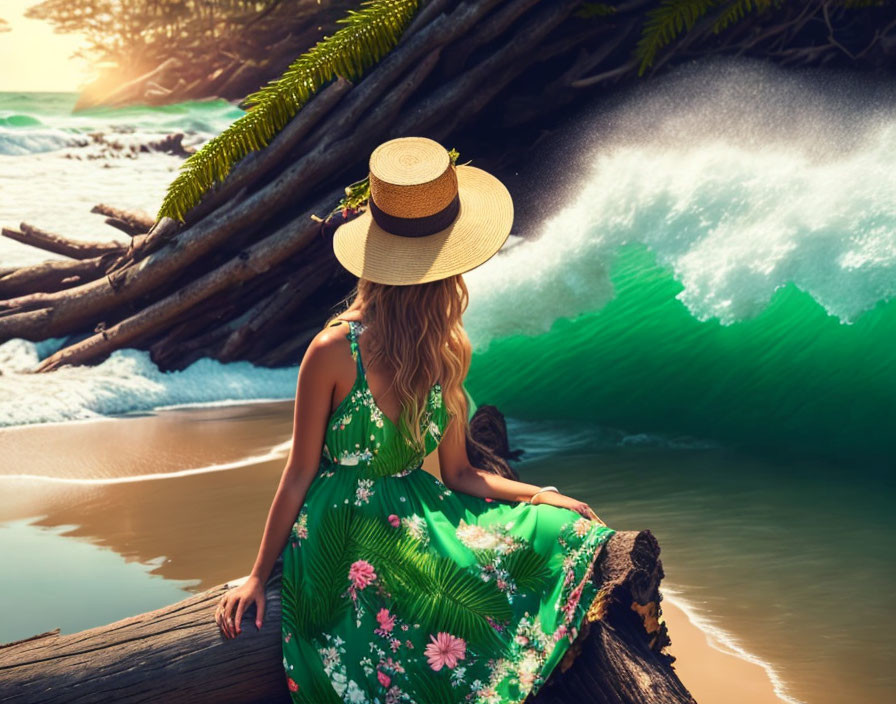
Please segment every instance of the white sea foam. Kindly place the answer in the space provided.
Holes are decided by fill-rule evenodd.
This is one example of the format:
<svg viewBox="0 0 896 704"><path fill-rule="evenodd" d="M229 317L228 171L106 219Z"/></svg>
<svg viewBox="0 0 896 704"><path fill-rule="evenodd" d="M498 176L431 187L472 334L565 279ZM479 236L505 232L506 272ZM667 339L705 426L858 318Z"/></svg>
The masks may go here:
<svg viewBox="0 0 896 704"><path fill-rule="evenodd" d="M43 482L53 484L98 485L123 484L178 478L200 474L253 467L263 463L283 459L288 456L292 443L291 439L274 446L268 451L262 454L243 457L229 462L217 463L173 471L111 477L62 477L25 473L0 475L0 482L9 483L18 481L31 482Z"/></svg>
<svg viewBox="0 0 896 704"><path fill-rule="evenodd" d="M151 360L148 352L131 349L116 350L103 363L90 367L65 366L50 373L40 374L15 373L32 367L40 357L38 348L34 343L17 339L0 346L0 427L27 424L91 419L138 410L187 405L214 405L222 401L275 400L288 399L294 397L298 366L276 369L258 368L248 362L221 363L210 359L200 359L182 371L161 372ZM43 353L53 349L53 345L45 345Z"/></svg>
<svg viewBox="0 0 896 704"><path fill-rule="evenodd" d="M683 611L690 622L705 634L709 645L717 650L726 654L735 656L761 667L765 672L771 683L776 696L787 704L808 704L788 693L786 686L778 670L772 664L747 650L734 635L725 630L715 623L698 605L686 598L682 592L664 583L661 589L664 601L669 601Z"/></svg>
<svg viewBox="0 0 896 704"><path fill-rule="evenodd" d="M167 153L134 151L130 148L158 140L172 133L184 133L183 146L198 148L244 113L228 103L186 103L162 108L132 107L118 110L106 109L69 114L74 97L0 93L0 226L17 227L21 221L76 240L129 242L130 237L103 223L102 216L89 212L98 202L129 210L141 210L155 217L169 184L175 179L184 159ZM0 238L0 266L23 266L65 257L33 248L6 238ZM110 149L109 142L122 145L122 149ZM99 134L101 141L94 140L90 134Z"/></svg>
<svg viewBox="0 0 896 704"><path fill-rule="evenodd" d="M896 297L896 124L896 99L889 93L872 106L871 88L853 95L841 76L819 86L820 73L812 80L752 62L716 61L685 69L600 116L601 130L596 116L583 120L581 131L596 133L589 143L591 169L578 179L568 205L546 221L534 240L509 248L465 275L472 299L464 322L472 341L482 348L492 339L515 333L536 334L547 331L558 317L570 318L601 308L614 294L608 273L620 245L643 242L655 253L659 264L669 268L685 288L678 297L698 320L716 318L725 325L754 316L764 308L776 289L791 282L814 297L829 313L848 323L881 301Z"/></svg>

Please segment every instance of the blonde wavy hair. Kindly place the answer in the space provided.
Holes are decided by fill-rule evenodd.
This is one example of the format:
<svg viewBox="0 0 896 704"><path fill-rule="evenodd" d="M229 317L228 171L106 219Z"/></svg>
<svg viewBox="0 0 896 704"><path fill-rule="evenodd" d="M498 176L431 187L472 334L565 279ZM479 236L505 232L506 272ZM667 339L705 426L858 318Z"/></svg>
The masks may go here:
<svg viewBox="0 0 896 704"><path fill-rule="evenodd" d="M464 434L468 435L468 403L463 384L470 366L472 350L470 341L462 325L462 315L468 306L469 294L461 273L445 278L420 284L402 285L381 284L362 278L343 301L346 307L326 320L325 327L346 312L357 310L366 330L366 349L363 359L364 368L384 369L394 373L393 386L402 407L398 425L399 430L408 442L420 452L425 447L422 420L429 390L437 381L441 385L443 402L450 416L460 422Z"/></svg>

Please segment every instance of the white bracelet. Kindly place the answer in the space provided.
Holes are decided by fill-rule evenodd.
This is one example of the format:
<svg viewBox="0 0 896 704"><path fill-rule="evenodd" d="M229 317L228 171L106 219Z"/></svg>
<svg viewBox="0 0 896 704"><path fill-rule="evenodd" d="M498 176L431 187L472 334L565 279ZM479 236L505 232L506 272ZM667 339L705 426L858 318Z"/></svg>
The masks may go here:
<svg viewBox="0 0 896 704"><path fill-rule="evenodd" d="M547 491L554 491L560 493L556 486L544 486L537 491L530 497L529 502L531 503L534 498L540 493Z"/></svg>

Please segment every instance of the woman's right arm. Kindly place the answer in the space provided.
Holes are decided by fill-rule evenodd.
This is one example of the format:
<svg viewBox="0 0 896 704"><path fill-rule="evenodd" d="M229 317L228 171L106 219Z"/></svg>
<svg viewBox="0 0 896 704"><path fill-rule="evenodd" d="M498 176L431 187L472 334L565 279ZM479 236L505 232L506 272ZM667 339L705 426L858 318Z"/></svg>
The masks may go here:
<svg viewBox="0 0 896 704"><path fill-rule="evenodd" d="M254 601L257 605L256 626L261 628L264 605L264 586L278 557L284 548L293 524L303 504L308 489L318 470L338 368L339 355L334 353L335 347L344 336L341 326L320 331L308 346L299 369L294 410L292 443L285 467L269 511L257 556L249 578L242 584L223 594L215 619L226 636L232 638L239 634L243 610ZM232 610L236 606L235 617Z"/></svg>

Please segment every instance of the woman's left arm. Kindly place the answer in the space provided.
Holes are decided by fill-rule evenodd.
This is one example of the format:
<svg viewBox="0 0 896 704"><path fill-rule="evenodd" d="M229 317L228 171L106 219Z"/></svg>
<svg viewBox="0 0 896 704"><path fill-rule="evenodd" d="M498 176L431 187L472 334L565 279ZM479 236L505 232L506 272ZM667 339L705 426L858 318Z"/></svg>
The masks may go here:
<svg viewBox="0 0 896 704"><path fill-rule="evenodd" d="M443 482L449 489L485 498L492 498L513 501L524 501L536 504L544 503L576 511L585 517L606 525L588 504L558 492L546 491L533 496L541 487L503 477L471 465L466 450L466 439L459 425L452 419L448 425L438 447L440 470Z"/></svg>
<svg viewBox="0 0 896 704"><path fill-rule="evenodd" d="M511 501L529 501L541 487L507 478L475 467L470 464L466 449L466 440L459 424L453 418L448 424L438 447L439 464L443 483L450 489L480 497L500 499ZM541 499L544 494L540 494L537 499Z"/></svg>

